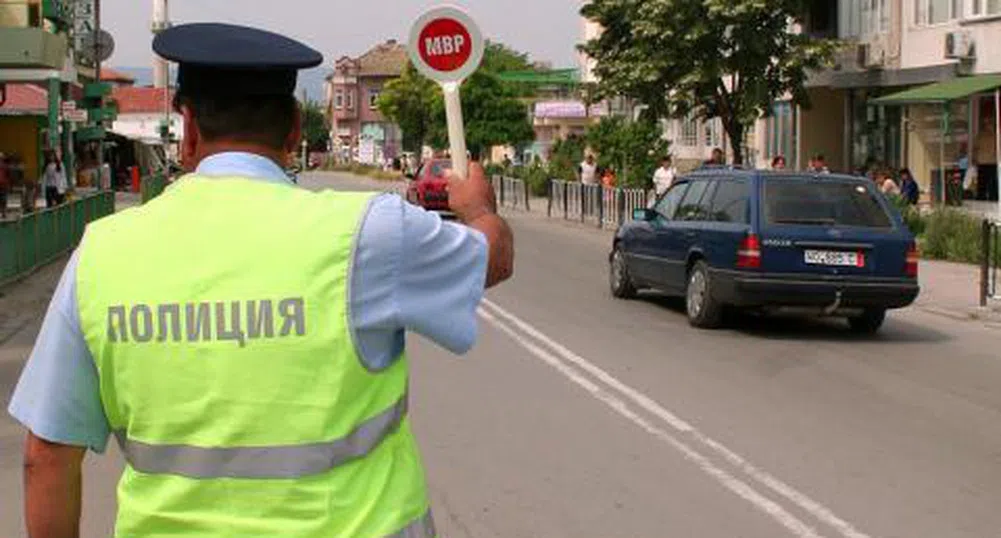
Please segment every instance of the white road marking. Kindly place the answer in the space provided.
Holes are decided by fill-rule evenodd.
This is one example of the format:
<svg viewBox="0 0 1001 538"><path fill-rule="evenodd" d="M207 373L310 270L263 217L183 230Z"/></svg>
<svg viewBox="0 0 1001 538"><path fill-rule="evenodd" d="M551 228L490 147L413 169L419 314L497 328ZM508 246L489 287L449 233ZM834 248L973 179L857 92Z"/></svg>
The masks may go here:
<svg viewBox="0 0 1001 538"><path fill-rule="evenodd" d="M765 486L810 514L818 520L833 528L845 538L871 538L835 514L828 508L765 471L756 467L741 456L700 431L644 394L620 381L610 374L549 337L531 325L491 301L484 299L483 305L478 311L487 321L505 333L538 358L549 364L651 434L669 443L698 465L701 469L780 522L797 536L817 536L812 529L780 508L778 513L769 505L774 503L739 480L712 465L706 458L669 434L658 430L626 408L622 402L569 367L566 363L570 363L591 375L606 386L613 389L678 432L687 435L745 473L760 485ZM560 357L555 357L528 340L526 335L545 345ZM500 319L518 329L512 329ZM582 384L577 378L581 378L586 384Z"/></svg>

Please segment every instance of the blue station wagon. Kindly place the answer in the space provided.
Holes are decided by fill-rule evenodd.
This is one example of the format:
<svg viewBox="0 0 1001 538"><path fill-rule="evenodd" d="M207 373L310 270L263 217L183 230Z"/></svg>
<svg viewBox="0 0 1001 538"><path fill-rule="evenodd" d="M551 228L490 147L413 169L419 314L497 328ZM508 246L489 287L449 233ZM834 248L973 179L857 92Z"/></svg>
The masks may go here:
<svg viewBox="0 0 1001 538"><path fill-rule="evenodd" d="M725 169L699 170L679 180L649 208L636 210L632 220L618 228L609 258L611 291L615 297L630 298L644 288L685 297L687 318L694 327L711 328L719 326L725 308L736 308L768 312L793 310L807 314L845 317L856 333L875 333L882 326L887 310L909 306L919 294L917 252L914 238L893 206L868 179L841 175Z"/></svg>

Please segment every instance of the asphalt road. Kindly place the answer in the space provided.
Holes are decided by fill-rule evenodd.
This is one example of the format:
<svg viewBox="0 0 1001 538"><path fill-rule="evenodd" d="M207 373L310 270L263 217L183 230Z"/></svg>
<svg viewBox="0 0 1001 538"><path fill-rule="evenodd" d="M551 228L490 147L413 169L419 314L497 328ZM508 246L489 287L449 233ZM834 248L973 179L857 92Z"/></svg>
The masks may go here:
<svg viewBox="0 0 1001 538"><path fill-rule="evenodd" d="M415 337L409 341L414 365L413 416L428 471L438 528L446 538L483 537L607 538L612 537L1001 537L1001 370L995 329L914 310L893 313L879 337L861 340L849 334L842 323L779 319L738 319L727 329L707 333L690 328L677 301L656 297L624 302L610 298L606 283L607 234L533 216L511 214L517 242L516 278L490 293L481 310L481 338L475 351L459 359ZM23 536L20 508L20 429L4 416L0 425L0 537ZM119 457L88 457L84 538L110 536ZM0 348L0 394L9 394L38 328L39 303L23 300L24 309L38 309ZM304 185L382 189L386 185L331 175L306 177ZM36 293L44 293L59 268L50 268L32 279Z"/></svg>

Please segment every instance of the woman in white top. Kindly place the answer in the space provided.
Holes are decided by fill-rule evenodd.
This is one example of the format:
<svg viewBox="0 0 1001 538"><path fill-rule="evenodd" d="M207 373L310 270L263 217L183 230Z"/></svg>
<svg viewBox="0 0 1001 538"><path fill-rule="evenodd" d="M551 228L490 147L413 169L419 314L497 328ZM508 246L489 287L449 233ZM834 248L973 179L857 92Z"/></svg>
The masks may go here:
<svg viewBox="0 0 1001 538"><path fill-rule="evenodd" d="M657 197L662 195L672 186L677 174L676 169L672 166L671 156L664 156L661 161L661 165L654 173L653 181Z"/></svg>
<svg viewBox="0 0 1001 538"><path fill-rule="evenodd" d="M585 160L579 165L579 173L581 181L584 185L595 185L598 183L597 170L597 165L593 155L588 154Z"/></svg>
<svg viewBox="0 0 1001 538"><path fill-rule="evenodd" d="M41 183L44 190L46 202L46 207L50 208L63 203L65 199L65 195L68 189L68 183L66 174L61 161L53 151L49 151L46 156L46 165Z"/></svg>

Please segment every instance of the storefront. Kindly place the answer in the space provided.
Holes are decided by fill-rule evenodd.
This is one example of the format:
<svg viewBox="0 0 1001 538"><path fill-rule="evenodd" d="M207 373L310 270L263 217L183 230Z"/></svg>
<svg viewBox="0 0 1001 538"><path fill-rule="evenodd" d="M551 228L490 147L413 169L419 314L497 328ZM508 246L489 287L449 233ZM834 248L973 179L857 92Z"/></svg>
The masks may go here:
<svg viewBox="0 0 1001 538"><path fill-rule="evenodd" d="M998 201L998 102L1001 97L1001 75L981 75L953 79L916 88L878 98L869 102L874 105L901 108L904 119L905 133L903 137L905 161L924 191L928 193L932 202L942 202L942 192L953 192L957 196L966 191L966 197L994 201Z"/></svg>

